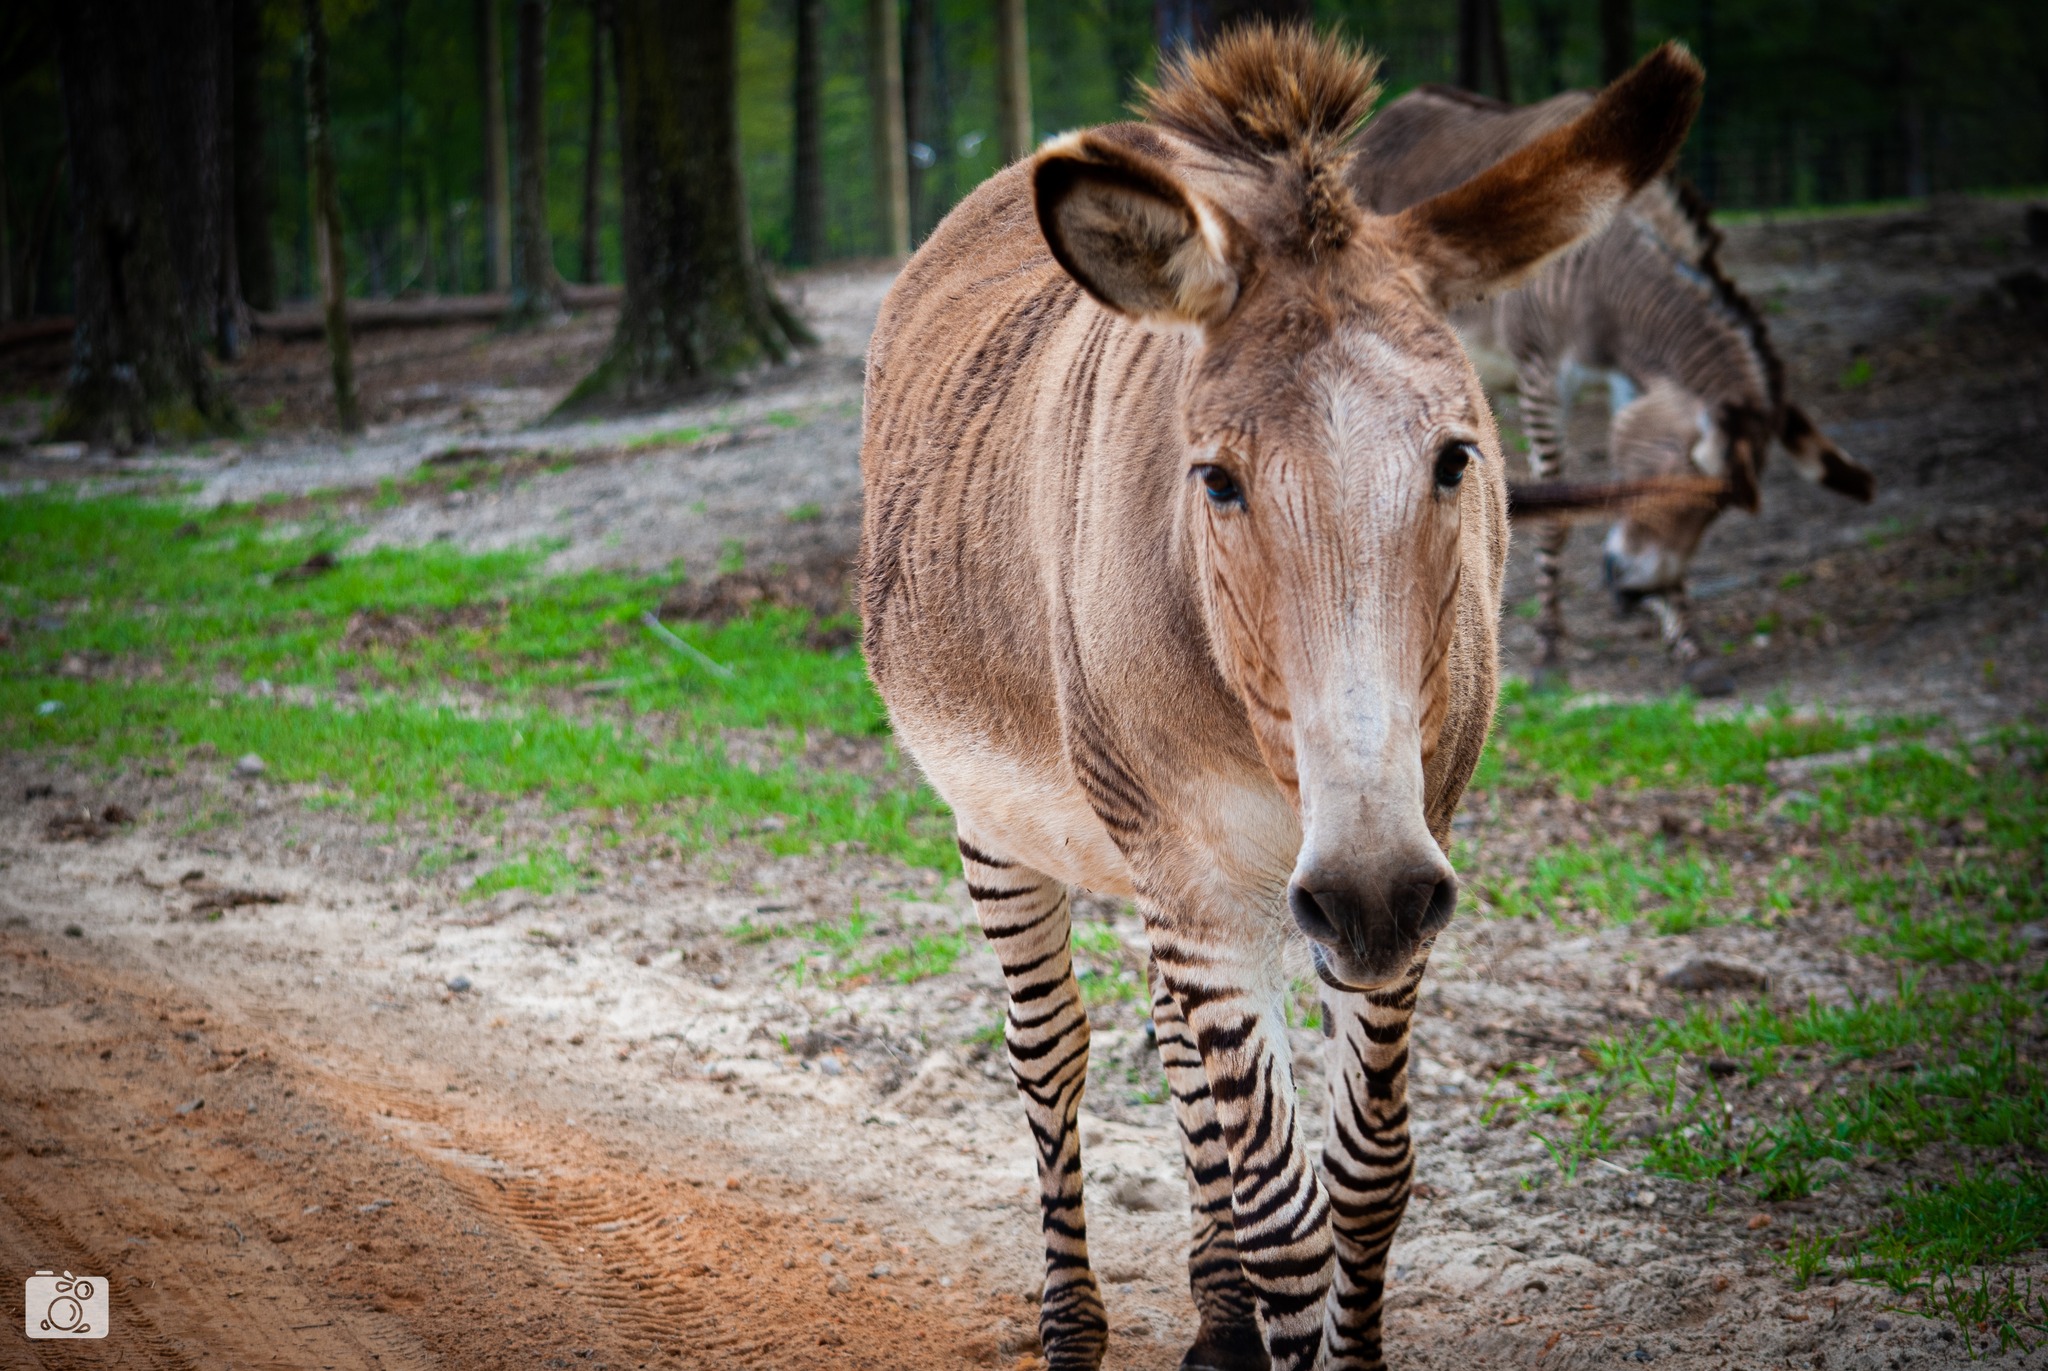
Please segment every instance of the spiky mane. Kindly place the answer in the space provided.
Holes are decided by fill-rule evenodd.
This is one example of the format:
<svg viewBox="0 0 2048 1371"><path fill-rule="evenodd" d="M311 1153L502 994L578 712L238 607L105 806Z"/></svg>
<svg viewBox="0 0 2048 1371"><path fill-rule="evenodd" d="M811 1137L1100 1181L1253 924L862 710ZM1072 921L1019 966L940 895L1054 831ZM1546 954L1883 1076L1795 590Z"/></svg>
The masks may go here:
<svg viewBox="0 0 2048 1371"><path fill-rule="evenodd" d="M1378 58L1361 52L1335 34L1317 35L1304 25L1277 27L1259 20L1227 32L1199 52L1180 51L1166 58L1158 85L1140 87L1139 113L1222 158L1281 163L1299 177L1304 245L1311 254L1344 245L1358 221L1358 210L1343 176L1350 141L1379 97Z"/></svg>
<svg viewBox="0 0 2048 1371"><path fill-rule="evenodd" d="M1725 237L1711 219L1711 208L1692 182L1674 175L1654 182L1638 195L1636 211L1650 221L1667 248L1707 281L1716 305L1735 323L1755 354L1766 379L1769 403L1775 410L1785 399L1785 368L1772 343L1763 316L1729 276L1718 259Z"/></svg>

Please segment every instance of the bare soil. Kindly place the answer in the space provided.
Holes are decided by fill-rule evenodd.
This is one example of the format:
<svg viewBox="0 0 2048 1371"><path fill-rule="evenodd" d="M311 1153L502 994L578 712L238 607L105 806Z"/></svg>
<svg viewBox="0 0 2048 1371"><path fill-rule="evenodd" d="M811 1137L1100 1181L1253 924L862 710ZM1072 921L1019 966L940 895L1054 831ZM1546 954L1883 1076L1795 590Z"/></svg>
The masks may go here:
<svg viewBox="0 0 2048 1371"><path fill-rule="evenodd" d="M984 1041L1003 1004L998 968L977 941L952 971L907 986L847 971L807 930L859 907L876 919L872 950L971 919L959 884L851 849L780 858L749 841L688 859L636 834L578 855L597 875L580 894L473 899L427 856L489 835L369 825L201 752L110 773L49 756L0 757L0 1162L0 1250L9 1269L69 1268L113 1277L117 1355L139 1366L948 1367L1031 1363L1039 1228L1029 1149L1003 1066ZM1800 399L1880 477L1878 504L1851 508L1774 469L1760 517L1727 516L1708 537L1696 587L1743 690L1858 709L1943 711L1961 727L2031 715L2048 700L2041 456L2048 322L2006 278L2030 269L2018 204L1966 202L1905 214L1742 226L1731 234L1730 265L1768 306ZM1590 1038L1714 1000L1662 986L1661 972L1708 952L1765 969L1775 998L1838 1000L1890 972L1841 952L1838 913L1813 909L1785 922L1658 937L1639 925L1586 933L1466 916L1443 942L1426 988L1413 1060L1419 1187L1396 1252L1389 1346L1401 1367L1926 1367L1960 1364L1961 1345L1855 1282L1794 1290L1772 1255L1788 1228L1867 1216L1888 1179L1876 1173L1789 1206L1726 1202L1595 1164L1572 1185L1520 1186L1547 1155L1526 1130L1489 1125L1488 1082L1506 1061L1569 1061ZM557 565L677 568L681 611L719 617L763 596L818 604L858 529L858 356L887 276L853 269L798 282L828 347L734 395L604 424L541 424L605 339L596 316L544 335L380 334L364 349L373 431L350 445L298 427L319 408L318 350L263 344L235 373L246 412L281 402L273 437L130 460L13 450L0 465L8 488L56 478L111 489L197 483L199 501L280 497L279 519L328 499L355 510L369 541L495 547L554 537ZM1172 1368L1192 1334L1179 1156L1138 1003L1099 1006L1083 1131L1093 1253L1112 1311L1112 1368ZM1663 825L1689 798L1645 792L1622 802L1480 796L1460 824L1478 857ZM1607 617L1588 533L1575 541L1573 670L1578 685L1628 697L1671 688L1653 639ZM105 1365L114 1347L25 1341L9 1330L0 1365ZM1760 815L1735 866L1747 882L1806 837ZM1143 935L1128 910L1088 901L1081 914L1113 925L1137 968ZM1319 1034L1296 1042L1306 1114L1320 1113ZM513 834L554 832L565 817L514 809ZM1526 663L1534 635L1509 614L1509 668ZM366 620L349 631L383 639L437 626ZM1518 553L1512 606L1534 583Z"/></svg>

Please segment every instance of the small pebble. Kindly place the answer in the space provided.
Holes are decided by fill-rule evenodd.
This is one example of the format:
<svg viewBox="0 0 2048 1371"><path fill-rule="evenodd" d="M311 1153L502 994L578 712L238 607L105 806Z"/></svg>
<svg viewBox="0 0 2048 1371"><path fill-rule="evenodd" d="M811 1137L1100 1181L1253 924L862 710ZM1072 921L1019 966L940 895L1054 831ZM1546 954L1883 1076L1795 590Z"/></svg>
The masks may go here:
<svg viewBox="0 0 2048 1371"><path fill-rule="evenodd" d="M824 1075L835 1077L843 1074L843 1067L837 1060L829 1057L820 1062L820 1070Z"/></svg>
<svg viewBox="0 0 2048 1371"><path fill-rule="evenodd" d="M37 707L36 712L39 716L49 716L61 711L63 707L62 702L53 700L42 701Z"/></svg>
<svg viewBox="0 0 2048 1371"><path fill-rule="evenodd" d="M254 753L244 755L235 762L233 770L236 776L243 779L253 779L264 774L267 769L266 763L260 756Z"/></svg>
<svg viewBox="0 0 2048 1371"><path fill-rule="evenodd" d="M1890 1319L1883 1317L1878 1317L1873 1322L1872 1326L1874 1331L1881 1333L1890 1331L1893 1325Z"/></svg>
<svg viewBox="0 0 2048 1371"><path fill-rule="evenodd" d="M893 1274L893 1267L889 1264L883 1263L875 1266L869 1273L870 1279L880 1279Z"/></svg>
<svg viewBox="0 0 2048 1371"><path fill-rule="evenodd" d="M447 989L458 994L468 992L472 987L472 983L468 977L464 975L458 974L448 977L445 983Z"/></svg>
<svg viewBox="0 0 2048 1371"><path fill-rule="evenodd" d="M833 1294L840 1294L845 1293L851 1289L851 1284L843 1274L838 1274L833 1276L828 1285L828 1291Z"/></svg>

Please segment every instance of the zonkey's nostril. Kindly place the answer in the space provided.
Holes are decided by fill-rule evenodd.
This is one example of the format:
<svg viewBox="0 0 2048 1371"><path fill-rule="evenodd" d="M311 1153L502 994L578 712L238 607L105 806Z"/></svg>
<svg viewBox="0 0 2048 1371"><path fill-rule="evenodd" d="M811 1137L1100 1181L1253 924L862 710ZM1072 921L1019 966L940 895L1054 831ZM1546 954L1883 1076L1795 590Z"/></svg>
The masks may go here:
<svg viewBox="0 0 2048 1371"><path fill-rule="evenodd" d="M1334 921L1317 894L1296 883L1289 886L1289 905L1298 925L1311 939L1328 944L1335 944L1341 938Z"/></svg>

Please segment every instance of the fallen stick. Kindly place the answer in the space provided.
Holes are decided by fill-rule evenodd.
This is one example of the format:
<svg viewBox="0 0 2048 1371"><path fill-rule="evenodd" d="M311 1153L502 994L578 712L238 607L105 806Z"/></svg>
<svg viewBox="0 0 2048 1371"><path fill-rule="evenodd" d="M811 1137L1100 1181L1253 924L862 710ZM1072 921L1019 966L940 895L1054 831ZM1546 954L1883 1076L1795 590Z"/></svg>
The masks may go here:
<svg viewBox="0 0 2048 1371"><path fill-rule="evenodd" d="M653 611L643 611L642 622L658 639L680 654L693 661L720 678L729 680L735 677L734 670L719 663L674 633L661 623Z"/></svg>

